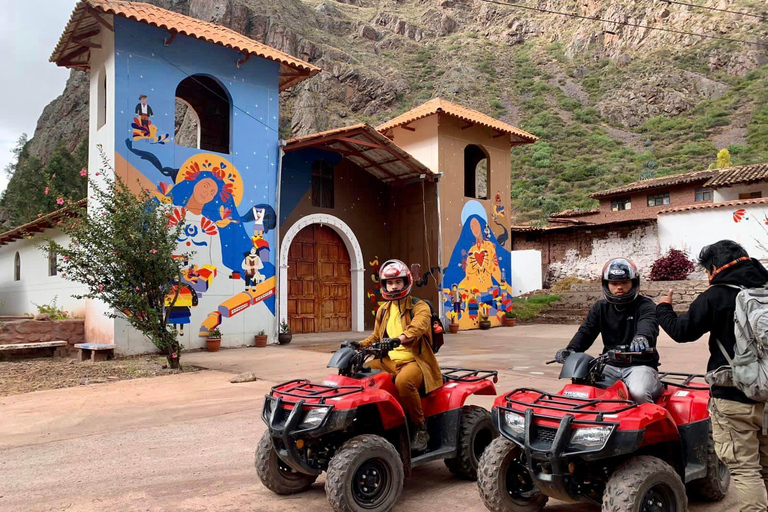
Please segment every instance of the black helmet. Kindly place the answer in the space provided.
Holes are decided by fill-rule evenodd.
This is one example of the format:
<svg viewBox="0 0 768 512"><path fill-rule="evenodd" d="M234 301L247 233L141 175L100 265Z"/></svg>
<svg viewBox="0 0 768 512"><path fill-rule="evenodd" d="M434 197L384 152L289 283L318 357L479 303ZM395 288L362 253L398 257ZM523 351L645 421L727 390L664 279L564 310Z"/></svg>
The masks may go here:
<svg viewBox="0 0 768 512"><path fill-rule="evenodd" d="M604 296L609 303L620 305L627 304L635 300L639 292L640 277L636 267L632 262L624 258L616 258L607 262L603 269L602 276L602 285ZM611 294L608 283L619 281L632 281L632 288L627 294L619 296Z"/></svg>

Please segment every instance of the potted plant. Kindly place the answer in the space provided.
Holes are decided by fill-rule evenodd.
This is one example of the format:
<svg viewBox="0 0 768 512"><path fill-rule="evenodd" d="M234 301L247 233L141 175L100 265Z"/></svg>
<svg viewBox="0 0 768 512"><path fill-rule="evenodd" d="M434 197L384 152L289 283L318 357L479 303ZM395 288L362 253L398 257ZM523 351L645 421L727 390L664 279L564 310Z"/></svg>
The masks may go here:
<svg viewBox="0 0 768 512"><path fill-rule="evenodd" d="M292 339L292 334L290 328L285 320L280 323L279 330L278 340L281 345L290 343Z"/></svg>
<svg viewBox="0 0 768 512"><path fill-rule="evenodd" d="M512 311L507 311L504 315L505 320L505 324L507 327L511 327L515 326L516 320L516 314Z"/></svg>
<svg viewBox="0 0 768 512"><path fill-rule="evenodd" d="M457 333L459 329L459 325L457 322L457 313L454 311L448 313L448 317L450 321L448 326L449 328L449 332L453 334Z"/></svg>
<svg viewBox="0 0 768 512"><path fill-rule="evenodd" d="M215 352L219 351L221 343L222 334L218 327L213 327L215 328L209 329L208 334L206 338L206 347L209 352Z"/></svg>
<svg viewBox="0 0 768 512"><path fill-rule="evenodd" d="M482 330L486 330L490 329L491 325L491 323L488 319L488 315L484 313L480 313L479 318L479 328Z"/></svg>
<svg viewBox="0 0 768 512"><path fill-rule="evenodd" d="M264 330L260 330L254 337L255 341L255 346L258 347L265 347L267 344L267 336L265 331Z"/></svg>

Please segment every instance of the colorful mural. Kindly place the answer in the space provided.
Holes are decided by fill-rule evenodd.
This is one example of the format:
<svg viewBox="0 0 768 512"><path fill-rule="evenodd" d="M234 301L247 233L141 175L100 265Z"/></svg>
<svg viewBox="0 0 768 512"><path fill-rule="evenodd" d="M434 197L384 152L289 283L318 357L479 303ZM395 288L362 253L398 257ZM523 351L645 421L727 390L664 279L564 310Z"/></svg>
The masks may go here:
<svg viewBox="0 0 768 512"><path fill-rule="evenodd" d="M493 326L502 324L504 313L512 310L512 289L506 278L511 260L510 252L502 246L492 231L488 229L488 216L482 205L476 201L468 201L461 212L462 230L452 252L449 264L444 273L442 293L445 309L461 329L477 328L481 315L486 315Z"/></svg>
<svg viewBox="0 0 768 512"><path fill-rule="evenodd" d="M500 192L496 192L492 208L491 215L494 223L501 230L497 236L498 243L503 247L506 247L507 242L509 239L509 231L505 225L506 219L506 215L505 208L502 202L502 197Z"/></svg>
<svg viewBox="0 0 768 512"><path fill-rule="evenodd" d="M279 101L278 83L279 63L254 58L241 68L232 65L233 50L189 38L180 38L165 47L160 29L121 18L115 18L115 161L118 174L129 181L153 190L155 198L174 207L169 217L169 225L184 224L179 240L179 254L192 253L185 261L178 291L179 298L170 312L170 322L183 336L187 323L193 326L192 332L202 337L218 325L232 344L249 343L256 332L275 329L275 267L271 252L275 244ZM215 80L227 94L230 125L229 147L214 151L177 146L168 132L174 125L177 87L181 82L196 74ZM207 89L201 86L197 98L204 103ZM203 341L184 341L186 346L196 346ZM177 290L167 298L169 304ZM208 143L201 135L201 145Z"/></svg>
<svg viewBox="0 0 768 512"><path fill-rule="evenodd" d="M379 279L379 272L380 264L377 256L374 256L374 260L368 262L371 272L370 279L373 284L371 287L366 290L366 297L369 301L371 305L371 313L374 318L380 306L385 302L381 300L380 291L381 287Z"/></svg>

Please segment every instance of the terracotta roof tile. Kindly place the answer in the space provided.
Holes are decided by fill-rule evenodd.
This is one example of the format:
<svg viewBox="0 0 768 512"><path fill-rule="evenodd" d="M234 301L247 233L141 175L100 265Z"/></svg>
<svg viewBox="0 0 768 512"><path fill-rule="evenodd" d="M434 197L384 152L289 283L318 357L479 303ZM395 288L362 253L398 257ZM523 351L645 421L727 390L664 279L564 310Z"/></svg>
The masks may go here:
<svg viewBox="0 0 768 512"><path fill-rule="evenodd" d="M665 209L658 212L659 215L664 214L698 210L713 209L738 206L762 204L768 204L768 198L759 198L755 199L751 199L735 200L716 203L703 203L683 206Z"/></svg>
<svg viewBox="0 0 768 512"><path fill-rule="evenodd" d="M705 181L717 174L718 170L707 170L688 173L680 174L639 181L615 188L597 192L590 195L593 198L604 198L642 190L658 188L668 186L697 182L698 181Z"/></svg>
<svg viewBox="0 0 768 512"><path fill-rule="evenodd" d="M408 124L415 121L441 112L468 122L476 123L509 135L513 144L525 144L537 141L538 137L506 123L499 121L492 117L482 113L439 98L435 98L377 127L377 130L383 133L390 129Z"/></svg>
<svg viewBox="0 0 768 512"><path fill-rule="evenodd" d="M632 225L646 225L655 223L658 220L654 217L642 217L644 218L629 219L617 221L607 221L595 223L590 222L565 224L549 225L540 227L523 225L511 225L510 233L540 232L545 232L572 229L583 229L587 230L591 229L610 228L615 226Z"/></svg>
<svg viewBox="0 0 768 512"><path fill-rule="evenodd" d="M109 14L140 22L176 33L202 40L238 51L249 57L256 56L280 63L280 91L320 72L319 68L276 49L246 37L232 29L183 15L146 3L121 0L81 0L76 6L50 60L61 66L88 69L88 46L81 43L77 36L93 37L103 25L95 18L101 14Z"/></svg>
<svg viewBox="0 0 768 512"><path fill-rule="evenodd" d="M719 170L716 175L711 178L705 185L709 187L725 187L737 184L747 183L761 181L768 179L768 164L762 163L750 165L737 166Z"/></svg>
<svg viewBox="0 0 768 512"><path fill-rule="evenodd" d="M72 205L41 216L34 220L6 232L0 234L0 246L5 245L19 239L44 231L44 230L56 227L55 223L65 218L77 215L80 208L87 208L87 198L83 198Z"/></svg>

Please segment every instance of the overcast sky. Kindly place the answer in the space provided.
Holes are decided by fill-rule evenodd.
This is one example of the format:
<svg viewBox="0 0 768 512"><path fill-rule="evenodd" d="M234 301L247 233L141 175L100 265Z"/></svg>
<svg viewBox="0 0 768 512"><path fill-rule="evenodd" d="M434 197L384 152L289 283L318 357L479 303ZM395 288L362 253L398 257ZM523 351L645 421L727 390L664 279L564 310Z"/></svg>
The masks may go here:
<svg viewBox="0 0 768 512"><path fill-rule="evenodd" d="M35 130L36 122L44 107L63 92L69 71L47 62L76 4L76 0L25 0L3 2L3 13L0 17L0 68L0 97L4 98L0 118L0 190L5 190L8 179L3 169L14 158L10 151L15 145L20 135L26 132L31 139Z"/></svg>

